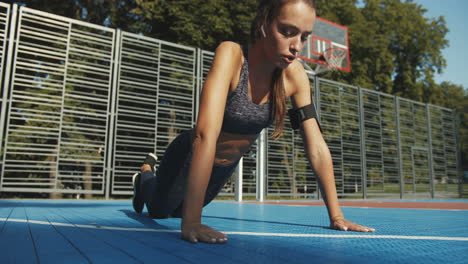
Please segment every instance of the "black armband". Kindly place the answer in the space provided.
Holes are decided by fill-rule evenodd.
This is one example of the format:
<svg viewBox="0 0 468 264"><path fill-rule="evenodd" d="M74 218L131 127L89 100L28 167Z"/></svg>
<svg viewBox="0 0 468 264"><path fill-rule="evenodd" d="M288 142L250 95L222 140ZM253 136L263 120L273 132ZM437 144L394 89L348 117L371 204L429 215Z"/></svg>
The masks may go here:
<svg viewBox="0 0 468 264"><path fill-rule="evenodd" d="M319 123L317 114L313 103L310 104L299 108L297 108L288 110L288 114L290 119L291 125L293 129L298 129L303 121L313 118L315 118L319 127L320 130L323 134L322 129L320 123Z"/></svg>

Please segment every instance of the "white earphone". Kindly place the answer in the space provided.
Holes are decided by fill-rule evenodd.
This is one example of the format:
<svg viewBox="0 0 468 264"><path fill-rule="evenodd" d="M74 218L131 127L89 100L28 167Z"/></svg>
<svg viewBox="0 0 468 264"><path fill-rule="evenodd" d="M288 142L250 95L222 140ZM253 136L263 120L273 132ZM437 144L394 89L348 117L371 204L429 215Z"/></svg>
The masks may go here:
<svg viewBox="0 0 468 264"><path fill-rule="evenodd" d="M263 25L261 27L261 31L263 35L264 38L266 38L266 33L265 33Z"/></svg>

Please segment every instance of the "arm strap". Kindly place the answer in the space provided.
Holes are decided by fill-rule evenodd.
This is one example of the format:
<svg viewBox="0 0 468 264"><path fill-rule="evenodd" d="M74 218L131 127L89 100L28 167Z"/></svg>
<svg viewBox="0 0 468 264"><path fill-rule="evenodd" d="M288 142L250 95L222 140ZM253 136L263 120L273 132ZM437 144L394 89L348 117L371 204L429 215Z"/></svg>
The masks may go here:
<svg viewBox="0 0 468 264"><path fill-rule="evenodd" d="M320 130L323 134L321 126L319 122L315 107L313 103L310 104L299 108L295 108L288 110L288 114L290 119L291 125L293 129L298 129L303 121L313 118L315 118L319 127Z"/></svg>

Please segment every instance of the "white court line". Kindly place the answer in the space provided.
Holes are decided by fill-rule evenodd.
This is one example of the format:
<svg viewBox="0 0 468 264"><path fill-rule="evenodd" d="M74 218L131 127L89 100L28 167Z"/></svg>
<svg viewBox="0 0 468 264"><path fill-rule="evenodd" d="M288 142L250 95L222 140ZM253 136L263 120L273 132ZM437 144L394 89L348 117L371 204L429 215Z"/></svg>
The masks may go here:
<svg viewBox="0 0 468 264"><path fill-rule="evenodd" d="M134 231L155 232L180 232L180 230L157 229L145 228L128 228L120 227L102 226L97 224L95 225L88 225L74 224L55 222L40 221L34 220L16 219L12 219L0 218L0 221L14 222L25 223L39 224L46 225L62 226L69 227L92 228L97 229L116 230L127 231Z"/></svg>
<svg viewBox="0 0 468 264"><path fill-rule="evenodd" d="M366 235L354 235L356 234L346 235L318 234L304 234L282 233L268 233L248 232L226 231L220 231L229 235L261 236L284 237L296 237L309 238L313 237L328 238L364 238L373 239L377 238L386 239L395 239L418 240L437 240L460 241L468 241L468 237L449 237L427 236L410 236L388 235L376 235L372 234ZM180 233L180 230L159 229L143 228L130 228L94 225L88 225L74 224L55 222L50 222L33 220L0 218L0 221L23 223L39 224L46 225L87 228L111 230L128 231L153 232L166 233Z"/></svg>

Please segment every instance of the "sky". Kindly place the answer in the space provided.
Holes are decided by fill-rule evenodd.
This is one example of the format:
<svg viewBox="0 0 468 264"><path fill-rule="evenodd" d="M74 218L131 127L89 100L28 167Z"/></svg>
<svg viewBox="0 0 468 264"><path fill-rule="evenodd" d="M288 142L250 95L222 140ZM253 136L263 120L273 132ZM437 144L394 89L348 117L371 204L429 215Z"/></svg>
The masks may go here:
<svg viewBox="0 0 468 264"><path fill-rule="evenodd" d="M468 25L467 21L468 17L468 0L415 0L414 2L423 6L427 11L424 17L431 18L435 18L443 15L446 21L446 25L449 30L445 38L449 40L449 46L443 50L443 55L447 62L447 67L444 69L442 74L435 76L435 80L438 84L443 81L448 81L457 85L461 85L466 89L468 89L468 72L466 68L468 60Z"/></svg>

